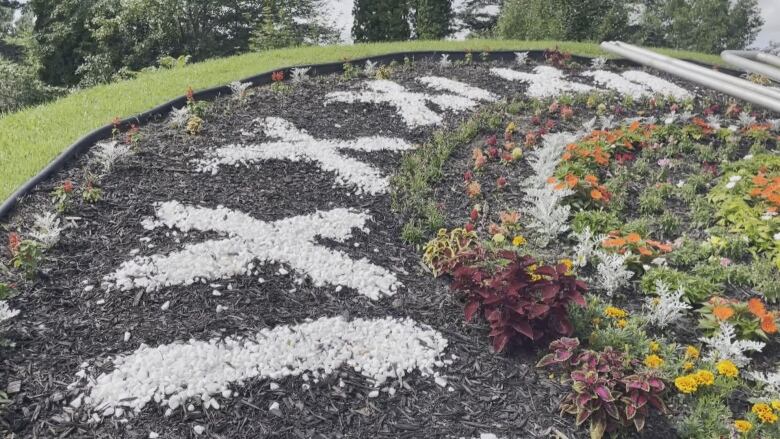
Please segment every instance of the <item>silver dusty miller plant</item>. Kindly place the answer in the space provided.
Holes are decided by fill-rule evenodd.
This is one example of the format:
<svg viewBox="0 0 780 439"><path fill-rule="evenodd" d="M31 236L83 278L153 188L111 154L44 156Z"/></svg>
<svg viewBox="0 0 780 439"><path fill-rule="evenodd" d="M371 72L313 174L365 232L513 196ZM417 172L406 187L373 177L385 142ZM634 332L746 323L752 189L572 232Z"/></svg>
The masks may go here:
<svg viewBox="0 0 780 439"><path fill-rule="evenodd" d="M591 66L592 68L597 70L601 70L605 67L607 62L607 58L603 57L592 58L591 62Z"/></svg>
<svg viewBox="0 0 780 439"><path fill-rule="evenodd" d="M762 392L766 398L775 399L780 398L780 368L775 372L766 372L750 371L745 374L747 378L759 384L762 388Z"/></svg>
<svg viewBox="0 0 780 439"><path fill-rule="evenodd" d="M33 227L30 233L30 237L41 243L42 246L47 249L53 247L59 241L61 233L64 229L60 224L60 220L56 214L48 211L47 213L39 214L35 216Z"/></svg>
<svg viewBox="0 0 780 439"><path fill-rule="evenodd" d="M529 52L525 51L527 52L515 52L515 57L516 63L520 65L524 65L528 62Z"/></svg>
<svg viewBox="0 0 780 439"><path fill-rule="evenodd" d="M598 286L611 296L621 288L628 284L634 273L625 267L626 255L608 253L601 251L596 253L600 262L597 267L597 282Z"/></svg>
<svg viewBox="0 0 780 439"><path fill-rule="evenodd" d="M580 268L584 267L597 255L602 243L605 238L605 235L601 235L595 236L589 227L585 227L581 232L572 232L571 237L578 242L574 248L575 254L573 262L574 266Z"/></svg>
<svg viewBox="0 0 780 439"><path fill-rule="evenodd" d="M531 206L525 212L530 219L529 228L534 229L538 234L538 245L542 248L546 247L552 239L569 229L568 220L570 212L570 206L566 205L561 205L561 200L570 195L575 194L571 189L555 190L552 185L547 185L542 188L527 188L524 201Z"/></svg>
<svg viewBox="0 0 780 439"><path fill-rule="evenodd" d="M307 81L309 78L308 74L311 68L309 67L305 67L301 68L294 68L290 71L291 75L291 79L293 83L299 84Z"/></svg>
<svg viewBox="0 0 780 439"><path fill-rule="evenodd" d="M529 155L528 162L531 167L533 174L522 183L529 188L543 188L547 186L547 179L554 174L555 169L559 163L562 155L567 145L575 140L578 136L577 134L563 133L556 133L543 136L543 146Z"/></svg>
<svg viewBox="0 0 780 439"><path fill-rule="evenodd" d="M740 367L749 364L750 360L745 353L749 351L761 352L766 343L749 340L741 340L737 339L734 327L730 324L726 322L721 322L719 331L711 337L703 337L699 339L708 346L708 353L704 359L707 361L730 360Z"/></svg>
<svg viewBox="0 0 780 439"><path fill-rule="evenodd" d="M668 285L664 282L660 280L656 282L655 291L658 297L650 297L645 300L646 315L648 322L662 329L683 317L688 310L692 307L681 300L685 293L684 288L680 288L675 291L671 291Z"/></svg>
<svg viewBox="0 0 780 439"><path fill-rule="evenodd" d="M452 65L452 61L450 59L448 54L442 54L438 64L442 68L447 68L451 66Z"/></svg>
<svg viewBox="0 0 780 439"><path fill-rule="evenodd" d="M232 98L237 101L243 101L246 99L248 90L251 85L249 82L243 83L239 81L235 81L229 84L232 94Z"/></svg>
<svg viewBox="0 0 780 439"><path fill-rule="evenodd" d="M364 71L364 74L368 77L372 77L376 75L378 63L377 62L373 62L370 60L366 60L363 71Z"/></svg>
<svg viewBox="0 0 780 439"><path fill-rule="evenodd" d="M96 146L93 160L101 169L103 174L108 174L116 163L126 157L132 154L131 145L122 143L115 141L108 141L106 142L99 142Z"/></svg>
<svg viewBox="0 0 780 439"><path fill-rule="evenodd" d="M169 125L175 128L183 128L189 120L190 116L189 110L186 106L178 109L174 108L172 109L169 116Z"/></svg>

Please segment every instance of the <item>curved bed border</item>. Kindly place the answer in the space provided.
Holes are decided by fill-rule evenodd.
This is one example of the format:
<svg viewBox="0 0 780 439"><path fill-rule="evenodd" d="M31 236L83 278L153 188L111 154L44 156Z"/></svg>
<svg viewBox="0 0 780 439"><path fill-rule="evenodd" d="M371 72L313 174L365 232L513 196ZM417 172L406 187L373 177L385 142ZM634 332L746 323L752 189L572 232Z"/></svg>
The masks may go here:
<svg viewBox="0 0 780 439"><path fill-rule="evenodd" d="M64 167L70 162L78 158L98 142L112 137L113 124L108 124L92 131L79 139L62 152L40 172L25 183L0 205L0 221L6 220L16 208L19 201L34 190L36 186ZM285 77L289 77L289 73L293 68L310 67L314 75L341 73L346 62L354 64L370 60L384 64L394 61L401 62L407 57L414 60L438 58L445 54L449 55L452 61L463 60L468 53L473 54L475 63L483 62L478 51L414 51L410 52L400 52L329 63L310 65L299 65L274 69L239 81L250 84L254 87L272 83L271 74L278 71L285 71ZM140 126L161 117L165 117L174 108L180 108L186 104L186 98L181 96L142 113L120 120L121 127L126 128L133 124ZM211 100L231 93L229 86L223 85L194 92L194 97L199 100ZM515 53L521 50L488 52L487 61L511 61L515 59ZM609 60L610 64L626 67L634 67L640 65L624 59ZM544 50L528 51L530 59L539 61L544 60ZM592 58L572 55L572 59L578 62L589 62ZM732 74L740 73L720 68L720 70ZM696 63L708 67L714 67L701 63Z"/></svg>

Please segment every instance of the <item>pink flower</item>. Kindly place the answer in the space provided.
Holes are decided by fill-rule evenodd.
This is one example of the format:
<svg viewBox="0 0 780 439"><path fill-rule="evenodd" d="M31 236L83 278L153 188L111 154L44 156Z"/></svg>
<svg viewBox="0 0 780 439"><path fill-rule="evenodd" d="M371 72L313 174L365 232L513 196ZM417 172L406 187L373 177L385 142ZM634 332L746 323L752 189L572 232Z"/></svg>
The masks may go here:
<svg viewBox="0 0 780 439"><path fill-rule="evenodd" d="M720 261L720 265L724 267L726 267L732 264L732 260L728 258L724 257L721 257Z"/></svg>

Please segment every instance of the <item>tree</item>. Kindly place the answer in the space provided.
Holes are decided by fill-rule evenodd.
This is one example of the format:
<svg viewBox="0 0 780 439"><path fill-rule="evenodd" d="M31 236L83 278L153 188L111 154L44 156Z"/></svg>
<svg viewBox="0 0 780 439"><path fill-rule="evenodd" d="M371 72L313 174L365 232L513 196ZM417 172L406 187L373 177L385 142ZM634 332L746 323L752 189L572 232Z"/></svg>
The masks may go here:
<svg viewBox="0 0 780 439"><path fill-rule="evenodd" d="M35 69L29 66L12 62L7 60L0 56L0 114L8 112L16 111L25 107L38 104L54 98L64 91L57 88L47 86L38 79Z"/></svg>
<svg viewBox="0 0 780 439"><path fill-rule="evenodd" d="M415 28L418 39L441 39L450 34L450 24L452 17L451 0L416 0L415 17Z"/></svg>
<svg viewBox="0 0 780 439"><path fill-rule="evenodd" d="M249 44L253 50L263 50L302 45L307 43L322 44L334 43L339 39L336 31L322 23L318 20L319 2L315 0L265 0L262 11L262 19L254 30Z"/></svg>
<svg viewBox="0 0 780 439"><path fill-rule="evenodd" d="M623 1L617 0L508 0L504 5L497 27L497 32L502 38L523 39L544 39L586 41L598 41L606 39L620 39L627 34L628 11Z"/></svg>
<svg viewBox="0 0 780 439"><path fill-rule="evenodd" d="M376 41L396 41L409 39L410 35L409 16L409 5L407 0L355 0L353 9L354 23L352 31L354 40L359 42Z"/></svg>

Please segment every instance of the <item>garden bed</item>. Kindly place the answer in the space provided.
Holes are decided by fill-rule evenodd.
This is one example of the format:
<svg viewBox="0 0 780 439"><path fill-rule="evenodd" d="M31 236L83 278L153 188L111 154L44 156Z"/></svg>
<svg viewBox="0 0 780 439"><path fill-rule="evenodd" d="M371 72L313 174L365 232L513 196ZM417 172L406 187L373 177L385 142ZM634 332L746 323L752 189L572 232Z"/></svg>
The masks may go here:
<svg viewBox="0 0 780 439"><path fill-rule="evenodd" d="M30 194L7 226L12 241L2 258L19 261L21 270L0 272L0 282L16 286L6 305L20 313L5 323L1 387L10 391L1 425L22 437L218 437L473 437L492 433L499 437L584 436L570 417L557 415L568 386L535 367L548 343L510 345L504 353L492 353L487 324L479 319L464 325L462 295L450 293L447 280L434 280L411 239L423 243L440 229L464 226L475 203L490 208L473 221L480 239L494 239L488 228L501 211L521 209L518 231L526 227L523 180L534 174L526 158L544 145L542 133L524 146L525 135L546 126L549 133L578 132L591 117L615 113L615 130L632 116L665 118L673 104L697 114L719 103L723 114L729 105L724 98L666 77L607 76L632 68L554 66L532 63L410 63L349 69L345 74L281 80L268 87L242 90L206 105L191 100L188 114L140 127L140 131L118 132L110 146L101 145ZM709 236L682 200L662 192L642 201L661 156L653 157L639 177L623 176L627 193L608 192L626 203L614 213L621 224L651 216L643 230L665 244L684 234L699 241ZM25 248L37 214L55 211L63 233L40 259ZM572 256L573 242L563 234L528 251L549 262ZM497 148L510 121L523 156L491 157L489 136L496 134ZM644 299L638 279L614 292L614 303L638 314ZM667 177L676 181L692 174L697 151L681 151ZM643 432L648 437L673 434L671 421L653 414ZM726 171L719 169L693 189L693 199L706 197ZM778 360L775 340L755 363L765 370ZM751 147L741 143L713 162L741 160ZM744 300L754 295L754 288L724 288L723 295ZM696 343L689 316L679 327L682 343ZM468 198L464 178L481 181L481 198ZM677 104L659 99L651 109L649 99L661 91L677 94ZM474 148L484 148L488 163L474 171ZM773 154L777 132L771 127L763 148ZM111 150L118 159L108 168L97 152ZM750 267L755 258L742 252L733 263ZM680 262L681 271L693 269L704 256ZM672 212L678 228L664 228L664 212ZM574 92L585 92L569 104L552 102ZM595 267L582 267L581 277L595 277ZM613 82L598 84L598 69ZM506 178L506 188L496 191L498 177ZM534 232L521 232L533 244ZM738 123L738 113L725 116ZM598 217L587 224L604 225ZM573 112L561 117L561 107Z"/></svg>

